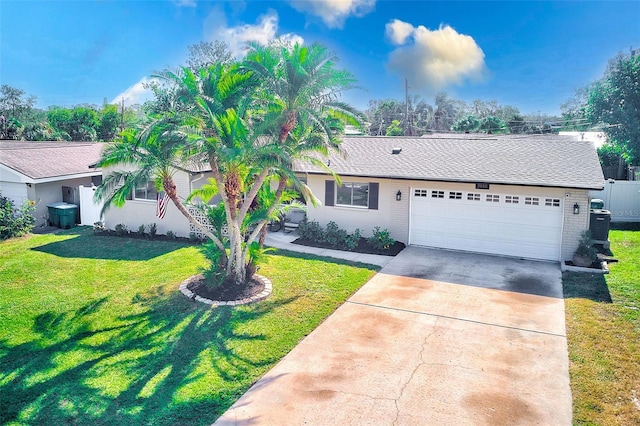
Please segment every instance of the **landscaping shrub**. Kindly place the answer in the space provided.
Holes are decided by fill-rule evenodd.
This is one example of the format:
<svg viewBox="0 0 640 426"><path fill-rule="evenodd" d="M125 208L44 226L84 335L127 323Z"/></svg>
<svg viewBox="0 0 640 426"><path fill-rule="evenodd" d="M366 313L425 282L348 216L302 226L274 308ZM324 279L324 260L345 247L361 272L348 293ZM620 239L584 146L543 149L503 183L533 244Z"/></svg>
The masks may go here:
<svg viewBox="0 0 640 426"><path fill-rule="evenodd" d="M156 236L157 232L157 224L155 223L151 223L153 224L148 225L148 230L150 238L152 238L152 239Z"/></svg>
<svg viewBox="0 0 640 426"><path fill-rule="evenodd" d="M5 240L9 238L21 236L27 234L33 229L35 221L33 214L35 210L35 202L30 200L25 202L20 208L16 208L12 200L3 196L0 192L0 240Z"/></svg>
<svg viewBox="0 0 640 426"><path fill-rule="evenodd" d="M225 268L222 259L222 252L210 239L202 244L199 248L200 251L207 261L208 265L199 269L200 273L204 276L207 285L213 289L219 287L224 283L225 273Z"/></svg>
<svg viewBox="0 0 640 426"><path fill-rule="evenodd" d="M336 223L332 221L327 224L326 228L323 228L318 222L314 221L309 222L305 220L298 226L298 232L300 239L318 243L322 243L334 248L353 250L357 247L361 239L361 229L356 229L351 235L345 230L340 228Z"/></svg>
<svg viewBox="0 0 640 426"><path fill-rule="evenodd" d="M103 222L99 221L96 222L95 221L93 227L94 233L98 234L106 230Z"/></svg>
<svg viewBox="0 0 640 426"><path fill-rule="evenodd" d="M316 221L307 221L306 219L300 223L298 229L298 233L301 239L310 241L321 242L324 240L324 231L321 225Z"/></svg>
<svg viewBox="0 0 640 426"><path fill-rule="evenodd" d="M116 235L120 236L128 234L128 229L126 225L122 224L117 224L114 229L116 234Z"/></svg>
<svg viewBox="0 0 640 426"><path fill-rule="evenodd" d="M376 226L373 231L373 235L367 239L367 241L371 247L377 250L388 250L396 241L390 237L390 232L386 229L380 231L380 227Z"/></svg>
<svg viewBox="0 0 640 426"><path fill-rule="evenodd" d="M345 246L351 251L353 251L358 245L362 237L361 236L361 231L358 227L352 234L348 235L344 242Z"/></svg>
<svg viewBox="0 0 640 426"><path fill-rule="evenodd" d="M247 277L252 277L256 273L259 268L258 264L264 262L266 258L266 254L270 252L274 252L276 250L274 248L270 248L260 247L260 244L255 241L250 244L248 252L249 262L247 269Z"/></svg>
<svg viewBox="0 0 640 426"><path fill-rule="evenodd" d="M167 238L171 239L173 239L171 240L176 239L176 236L174 232L170 230L166 233Z"/></svg>
<svg viewBox="0 0 640 426"><path fill-rule="evenodd" d="M577 248L573 256L578 256L587 259L591 260L591 263L597 259L597 249L595 248L593 239L592 239L590 231L586 230L581 233L581 237Z"/></svg>
<svg viewBox="0 0 640 426"><path fill-rule="evenodd" d="M143 224L139 226L137 230L137 235L142 236L146 235L145 234L145 230L146 228L144 224Z"/></svg>
<svg viewBox="0 0 640 426"><path fill-rule="evenodd" d="M345 245L348 235L346 230L339 228L336 222L330 221L327 225L324 231L323 240L326 243L332 246L337 247Z"/></svg>

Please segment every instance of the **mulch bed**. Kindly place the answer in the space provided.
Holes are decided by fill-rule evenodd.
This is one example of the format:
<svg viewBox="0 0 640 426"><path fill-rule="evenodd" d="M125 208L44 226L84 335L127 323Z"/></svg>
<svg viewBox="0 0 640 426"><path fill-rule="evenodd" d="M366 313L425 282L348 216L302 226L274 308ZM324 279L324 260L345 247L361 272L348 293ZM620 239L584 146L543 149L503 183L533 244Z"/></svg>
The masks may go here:
<svg viewBox="0 0 640 426"><path fill-rule="evenodd" d="M322 248L337 250L350 251L359 253L380 255L395 256L399 253L406 247L404 243L398 242L391 246L390 246L388 250L377 250L370 246L365 237L361 238L359 243L354 250L346 250L342 247L335 247L328 244L299 238L291 242L294 244Z"/></svg>
<svg viewBox="0 0 640 426"><path fill-rule="evenodd" d="M242 286L230 285L223 285L213 288L208 285L202 275L197 275L187 286L187 288L199 296L210 300L223 302L232 301L236 301L248 298L263 291L265 287L264 283L259 280L252 279Z"/></svg>

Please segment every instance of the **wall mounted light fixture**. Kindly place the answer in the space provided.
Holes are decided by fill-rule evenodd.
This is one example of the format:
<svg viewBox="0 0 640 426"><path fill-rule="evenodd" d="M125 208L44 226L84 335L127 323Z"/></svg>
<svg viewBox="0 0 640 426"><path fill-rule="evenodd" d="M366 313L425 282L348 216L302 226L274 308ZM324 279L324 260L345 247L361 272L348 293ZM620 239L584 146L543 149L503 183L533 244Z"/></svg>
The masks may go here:
<svg viewBox="0 0 640 426"><path fill-rule="evenodd" d="M398 190L396 194L396 201L401 201L402 197L402 194L400 190Z"/></svg>
<svg viewBox="0 0 640 426"><path fill-rule="evenodd" d="M575 203L573 207L573 214L579 214L579 209L580 211L579 204L577 203Z"/></svg>

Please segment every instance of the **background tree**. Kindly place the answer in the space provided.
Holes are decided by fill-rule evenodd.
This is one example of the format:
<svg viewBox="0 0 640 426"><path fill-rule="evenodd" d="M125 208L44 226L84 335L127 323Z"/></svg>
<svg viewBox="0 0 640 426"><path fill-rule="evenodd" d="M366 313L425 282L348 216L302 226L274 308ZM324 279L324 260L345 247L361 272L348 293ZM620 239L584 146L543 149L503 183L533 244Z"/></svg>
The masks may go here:
<svg viewBox="0 0 640 426"><path fill-rule="evenodd" d="M205 69L212 65L221 63L226 64L233 62L233 57L226 43L216 40L212 42L203 41L197 44L193 44L188 47L189 53L187 61L187 66L193 71Z"/></svg>
<svg viewBox="0 0 640 426"><path fill-rule="evenodd" d="M401 128L404 117L406 108L405 103L390 99L389 99L383 100L370 100L368 107L365 111L365 116L368 123L368 134L374 136L385 135L387 129L395 119L399 122Z"/></svg>
<svg viewBox="0 0 640 426"><path fill-rule="evenodd" d="M105 104L99 113L99 124L96 130L98 140L106 142L113 140L117 133L118 133L122 118L117 106L112 104Z"/></svg>
<svg viewBox="0 0 640 426"><path fill-rule="evenodd" d="M474 132L479 128L480 124L480 120L474 115L466 115L455 122L451 130L458 132Z"/></svg>
<svg viewBox="0 0 640 426"><path fill-rule="evenodd" d="M27 123L32 120L32 113L36 100L36 96L27 96L23 90L4 84L0 86L0 139L20 139L24 128Z"/></svg>
<svg viewBox="0 0 640 426"><path fill-rule="evenodd" d="M508 129L505 122L501 119L497 117L493 116L485 116L481 121L479 126L479 130L489 134L502 133L507 133Z"/></svg>
<svg viewBox="0 0 640 426"><path fill-rule="evenodd" d="M433 115L433 119L430 128L435 131L439 131L444 132L451 131L453 125L456 121L460 112L463 108L463 103L452 98L444 92L441 92L436 95L434 100L435 108Z"/></svg>
<svg viewBox="0 0 640 426"><path fill-rule="evenodd" d="M575 95L561 105L560 109L561 111L563 130L570 131L586 131L592 126L587 117L587 106L589 95L591 89L590 85L576 90Z"/></svg>
<svg viewBox="0 0 640 426"><path fill-rule="evenodd" d="M589 93L586 109L586 116L592 124L602 124L611 144L619 146L633 164L640 163L640 55L637 51L626 54L620 53L610 61L603 77L594 83Z"/></svg>
<svg viewBox="0 0 640 426"><path fill-rule="evenodd" d="M56 106L50 108L47 115L50 124L65 140L78 141L96 141L98 138L98 130L100 126L100 120L98 112L90 106L86 105L79 105L72 108L68 108Z"/></svg>
<svg viewBox="0 0 640 426"><path fill-rule="evenodd" d="M507 126L511 134L520 134L528 132L529 128L523 116L519 114L514 114L510 119L506 121Z"/></svg>
<svg viewBox="0 0 640 426"><path fill-rule="evenodd" d="M401 124L399 120L393 120L389 126L387 128L385 134L387 136L400 136L404 135L404 131L400 126Z"/></svg>

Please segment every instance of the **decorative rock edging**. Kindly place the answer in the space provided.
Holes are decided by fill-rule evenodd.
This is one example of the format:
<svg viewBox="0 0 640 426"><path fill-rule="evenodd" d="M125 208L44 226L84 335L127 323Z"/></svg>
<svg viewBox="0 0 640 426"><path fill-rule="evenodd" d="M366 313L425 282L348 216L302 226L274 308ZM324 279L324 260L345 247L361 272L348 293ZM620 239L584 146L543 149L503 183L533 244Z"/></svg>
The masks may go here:
<svg viewBox="0 0 640 426"><path fill-rule="evenodd" d="M583 273L604 274L608 274L609 270L608 265L606 261L601 261L601 269L592 268L584 267L579 267L571 265L567 265L565 261L561 263L561 271L581 272Z"/></svg>
<svg viewBox="0 0 640 426"><path fill-rule="evenodd" d="M179 287L180 292L190 299L213 306L232 306L256 303L266 299L272 292L272 282L267 278L258 274L254 274L253 278L260 281L264 284L264 288L261 292L244 299L233 301L216 301L196 295L196 294L187 288L189 284L199 278L199 276L193 276L182 282Z"/></svg>

